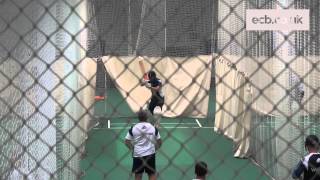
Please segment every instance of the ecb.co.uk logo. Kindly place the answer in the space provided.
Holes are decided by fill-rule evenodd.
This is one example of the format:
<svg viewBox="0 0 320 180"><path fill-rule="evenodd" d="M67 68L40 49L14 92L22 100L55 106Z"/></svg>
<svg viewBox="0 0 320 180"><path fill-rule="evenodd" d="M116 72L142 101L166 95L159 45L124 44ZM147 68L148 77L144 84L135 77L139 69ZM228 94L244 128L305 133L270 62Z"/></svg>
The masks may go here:
<svg viewBox="0 0 320 180"><path fill-rule="evenodd" d="M293 9L279 10L271 9L273 10L261 9L251 9L246 11L246 30L251 31L264 31L268 30L273 31L279 30L277 31L308 31L309 29L309 10L307 9Z"/></svg>

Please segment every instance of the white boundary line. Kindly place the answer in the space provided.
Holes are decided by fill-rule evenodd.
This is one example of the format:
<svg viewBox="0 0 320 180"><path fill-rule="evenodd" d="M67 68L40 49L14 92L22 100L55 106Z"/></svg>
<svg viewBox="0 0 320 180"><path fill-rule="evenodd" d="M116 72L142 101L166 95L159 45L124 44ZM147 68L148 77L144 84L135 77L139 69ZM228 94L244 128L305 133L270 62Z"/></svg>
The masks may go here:
<svg viewBox="0 0 320 180"><path fill-rule="evenodd" d="M196 126L198 127L160 127L160 129L214 129L214 127L200 127ZM108 128L112 130L118 130L129 129L132 127L111 127L113 128ZM104 128L92 128L95 129L106 129Z"/></svg>
<svg viewBox="0 0 320 180"><path fill-rule="evenodd" d="M107 124L108 128L109 130L111 126L111 123L109 119Z"/></svg>
<svg viewBox="0 0 320 180"><path fill-rule="evenodd" d="M215 127L203 127L197 118L196 120L195 118L196 123L160 123L163 124L196 124L200 127L188 127L184 126L178 127L160 127L160 129L164 129L162 128L169 129L189 129L187 128L194 129L201 129L199 128L208 129L215 129ZM114 130L121 129L130 129L130 127L113 127L111 128L111 122L109 119L107 122L107 128L109 129L116 129ZM115 122L117 123L112 123L116 125L131 124L129 123L124 123L118 122L120 123ZM104 128L93 128L96 129L106 129Z"/></svg>
<svg viewBox="0 0 320 180"><path fill-rule="evenodd" d="M160 123L163 124L198 124L196 123ZM114 122L113 124L117 125L118 124L120 125L125 124L137 124L135 123L119 123Z"/></svg>
<svg viewBox="0 0 320 180"><path fill-rule="evenodd" d="M195 120L197 123L199 127L203 127L202 126L198 119L195 119Z"/></svg>

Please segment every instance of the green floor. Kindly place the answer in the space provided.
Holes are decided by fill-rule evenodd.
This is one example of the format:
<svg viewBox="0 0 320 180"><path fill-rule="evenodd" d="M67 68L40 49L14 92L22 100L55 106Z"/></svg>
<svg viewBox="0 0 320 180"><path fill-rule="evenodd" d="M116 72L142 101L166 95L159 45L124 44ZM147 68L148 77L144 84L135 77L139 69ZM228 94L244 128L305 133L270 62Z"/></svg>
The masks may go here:
<svg viewBox="0 0 320 180"><path fill-rule="evenodd" d="M201 129L194 119L187 118L175 119L167 119L163 118L161 122L163 127L159 130L164 143L157 154L156 162L159 175L158 179L169 180L189 180L194 178L194 164L196 160L201 160L207 162L209 167L210 172L208 178L210 180L226 180L233 179L240 180L269 179L267 176L263 175L262 171L249 160L244 159L233 158L233 144L223 136L216 134L213 130L213 120L207 119L198 119L203 127ZM133 114L129 109L124 101L120 100L119 94L115 93L110 96L105 104L103 102L97 103L96 114L104 116L105 118L101 125L91 131L86 145L87 155L81 162L81 167L85 174L82 179L86 180L113 179L117 180L130 179L130 173L132 162L131 154L123 143L127 130L132 123L136 123L136 119L132 118L114 118L118 116L132 116ZM110 130L107 126L107 120L110 120ZM143 179L148 179L145 175Z"/></svg>
<svg viewBox="0 0 320 180"><path fill-rule="evenodd" d="M180 179L191 179L194 177L193 170L195 160L202 160L207 162L210 170L209 179L227 180L232 179L241 179L245 180L262 179L269 179L263 175L260 170L248 160L233 158L232 143L221 136L214 133L212 129L203 129L187 128L185 129L161 129L160 132L164 143L157 155L157 165L159 173L159 179L173 180ZM130 175L131 164L132 162L131 155L123 143L123 140L127 131L126 129L119 130L109 129L95 129L89 133L89 140L86 146L88 154L86 158L81 162L81 166L85 173L84 179L90 180L95 179L128 179Z"/></svg>

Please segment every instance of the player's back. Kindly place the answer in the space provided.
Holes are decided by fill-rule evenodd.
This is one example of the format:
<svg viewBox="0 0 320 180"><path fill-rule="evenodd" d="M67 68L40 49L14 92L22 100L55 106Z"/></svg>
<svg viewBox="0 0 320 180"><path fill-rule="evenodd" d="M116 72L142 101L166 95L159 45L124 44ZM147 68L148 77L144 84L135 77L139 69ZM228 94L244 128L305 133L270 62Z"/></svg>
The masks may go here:
<svg viewBox="0 0 320 180"><path fill-rule="evenodd" d="M138 157L145 156L155 153L156 135L157 137L158 132L154 126L147 122L139 122L130 129L131 132L133 137L134 151L134 156Z"/></svg>
<svg viewBox="0 0 320 180"><path fill-rule="evenodd" d="M303 163L308 166L307 167L304 173L304 180L320 180L320 153L312 153L305 157Z"/></svg>

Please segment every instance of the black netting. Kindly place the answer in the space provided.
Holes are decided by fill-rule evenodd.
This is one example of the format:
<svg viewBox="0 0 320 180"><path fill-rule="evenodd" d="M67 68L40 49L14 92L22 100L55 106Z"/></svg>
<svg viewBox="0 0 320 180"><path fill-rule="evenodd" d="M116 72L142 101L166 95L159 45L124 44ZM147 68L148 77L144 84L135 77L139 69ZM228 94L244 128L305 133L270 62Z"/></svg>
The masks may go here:
<svg viewBox="0 0 320 180"><path fill-rule="evenodd" d="M148 120L160 133L163 144L156 152L156 178L161 179L196 179L195 169L197 162L203 161L208 165L206 179L292 179L292 173L298 162L303 159L304 176L308 175L307 168L317 172L319 162L315 159L315 166L306 162L306 154L319 151L319 141L313 147L305 145L306 136L319 134L320 91L319 36L320 2L314 0L135 0L0 0L0 175L1 179L133 179L132 155L137 152L127 147L138 145L129 136L138 125L137 111L143 109L148 112ZM250 9L270 10L295 9L310 9L310 27L308 31L246 31L246 11ZM151 92L146 75L150 70L154 71L159 79L150 83ZM152 97L157 97L159 108L153 113L150 107L153 102ZM162 91L157 90L158 84Z"/></svg>

